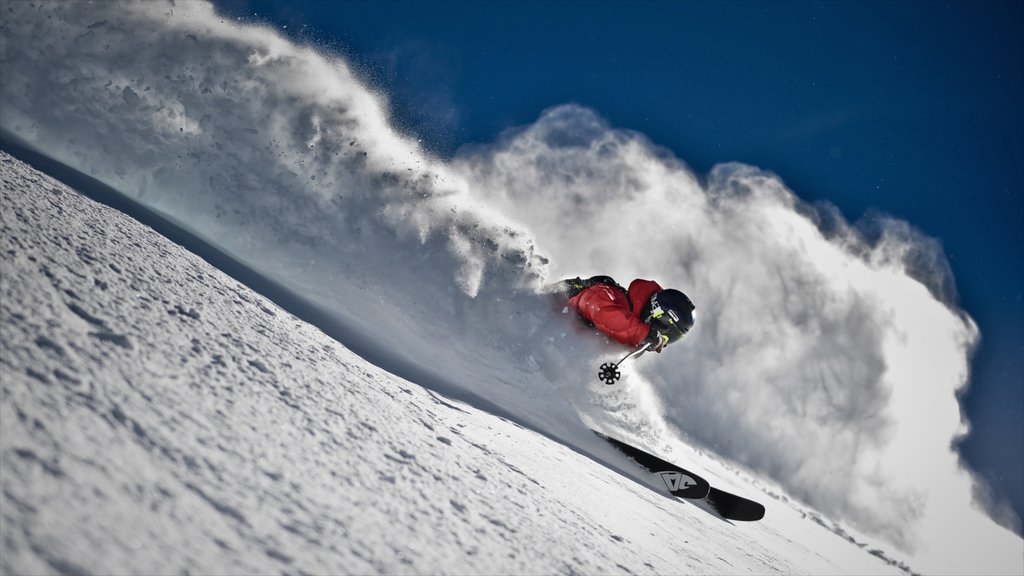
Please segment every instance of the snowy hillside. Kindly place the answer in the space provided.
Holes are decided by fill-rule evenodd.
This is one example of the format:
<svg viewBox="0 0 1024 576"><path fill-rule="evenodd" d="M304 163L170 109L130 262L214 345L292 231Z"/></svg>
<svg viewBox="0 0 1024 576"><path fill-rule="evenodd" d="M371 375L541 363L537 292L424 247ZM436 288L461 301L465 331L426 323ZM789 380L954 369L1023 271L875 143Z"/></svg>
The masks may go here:
<svg viewBox="0 0 1024 576"><path fill-rule="evenodd" d="M700 177L643 135L609 126L596 112L576 105L556 106L496 141L438 159L392 125L385 97L366 87L344 59L289 41L272 30L225 20L207 2L7 2L0 10L0 137L9 150L23 145L48 162L44 170L157 230L161 237L7 160L3 204L3 562L14 571L145 568L278 571L713 572L880 572L905 564L923 573L1024 573L1024 540L995 522L983 492L953 447L968 426L958 405L979 331L970 316L948 298L953 282L938 244L903 222L881 218L867 231L826 206L808 206L768 171L727 163ZM622 353L568 322L538 289L560 277L595 274L650 278L685 291L697 304L699 321L683 345L628 365L621 384L607 388L594 379L596 365ZM587 428L596 428L697 469L714 483L768 505L764 522L733 526L695 506L667 498Z"/></svg>
<svg viewBox="0 0 1024 576"><path fill-rule="evenodd" d="M611 455L624 474L521 426L389 374L132 218L88 199L3 153L0 312L2 319L0 434L2 572L6 574L59 573L710 573L900 573L898 569L736 477L729 483L769 504L768 518L759 523L729 523L698 506L669 498L646 486L626 462ZM717 464L705 459L691 465L714 470Z"/></svg>

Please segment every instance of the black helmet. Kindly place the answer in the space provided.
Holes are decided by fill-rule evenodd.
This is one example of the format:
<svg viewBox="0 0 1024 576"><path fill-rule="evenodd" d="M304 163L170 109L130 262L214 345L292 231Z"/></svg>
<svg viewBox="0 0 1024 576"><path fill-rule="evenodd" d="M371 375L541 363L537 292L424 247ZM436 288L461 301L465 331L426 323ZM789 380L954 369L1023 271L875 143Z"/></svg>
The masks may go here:
<svg viewBox="0 0 1024 576"><path fill-rule="evenodd" d="M669 343L682 339L695 323L695 307L691 300L681 291L673 289L667 289L654 294L641 311L641 319L650 326L653 330L657 330L669 338Z"/></svg>

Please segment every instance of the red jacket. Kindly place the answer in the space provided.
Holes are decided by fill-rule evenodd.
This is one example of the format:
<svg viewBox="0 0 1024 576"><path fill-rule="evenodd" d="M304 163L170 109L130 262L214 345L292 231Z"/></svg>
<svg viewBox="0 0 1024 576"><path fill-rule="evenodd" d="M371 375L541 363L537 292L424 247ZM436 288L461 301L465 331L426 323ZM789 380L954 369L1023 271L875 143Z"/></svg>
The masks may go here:
<svg viewBox="0 0 1024 576"><path fill-rule="evenodd" d="M582 291L568 301L569 308L577 312L580 316L594 324L594 326L618 342L634 348L638 347L648 335L651 328L640 319L640 312L654 294L662 290L661 286L654 281L637 279L628 286L628 295L615 287L605 284L596 284Z"/></svg>

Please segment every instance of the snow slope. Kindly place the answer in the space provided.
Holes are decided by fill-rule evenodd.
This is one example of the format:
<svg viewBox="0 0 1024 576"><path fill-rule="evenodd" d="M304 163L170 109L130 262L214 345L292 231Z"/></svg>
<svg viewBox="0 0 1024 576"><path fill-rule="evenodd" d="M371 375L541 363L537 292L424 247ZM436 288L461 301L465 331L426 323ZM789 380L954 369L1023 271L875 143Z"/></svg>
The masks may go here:
<svg viewBox="0 0 1024 576"><path fill-rule="evenodd" d="M671 499L650 488L628 463L611 454L607 466L529 429L386 372L136 220L88 198L0 152L1 205L0 402L0 571L6 574L65 573L621 573L838 574L899 573L898 569L833 531L821 518L769 496L739 476L718 477L722 467L709 457L694 456L693 467L708 470L713 482L734 487L769 504L765 521L734 525L695 505Z"/></svg>
<svg viewBox="0 0 1024 576"><path fill-rule="evenodd" d="M905 552L920 572L1023 572L1024 542L988 518L975 498L985 492L958 463L954 440L966 430L955 395L967 385L967 358L979 335L969 316L957 308L942 252L904 223L885 220L867 232L825 208L806 206L773 175L742 164L720 166L703 180L641 135L607 126L596 113L577 106L559 106L496 142L443 162L390 126L385 99L364 86L344 61L266 30L223 20L206 2L10 2L0 7L0 132L113 188L104 196L141 220L180 226L168 235L319 328L374 365L458 403L504 418L620 470L625 465L587 430L588 424L699 466L724 482L736 482L734 473L708 456L712 451L749 469L773 492L809 503L832 520L884 539ZM594 367L616 352L570 329L535 288L561 275L645 276L685 290L697 302L700 320L684 346L630 367L621 386L603 388L593 379ZM617 224L622 234L593 234ZM653 246L664 247L658 258L645 258ZM182 279L168 272L162 289Z"/></svg>

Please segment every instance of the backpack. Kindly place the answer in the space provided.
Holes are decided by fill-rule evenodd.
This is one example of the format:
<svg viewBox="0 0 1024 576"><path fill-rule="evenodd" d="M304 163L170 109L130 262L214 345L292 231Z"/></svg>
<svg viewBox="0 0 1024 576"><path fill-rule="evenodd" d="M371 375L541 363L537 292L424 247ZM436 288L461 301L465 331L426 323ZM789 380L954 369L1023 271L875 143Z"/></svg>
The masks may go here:
<svg viewBox="0 0 1024 576"><path fill-rule="evenodd" d="M571 299L587 288L599 284L604 284L617 289L627 296L627 302L629 302L630 310L632 310L632 303L628 296L628 291L609 276L601 275L583 279L579 277L563 280L554 285L553 293L558 295L563 303Z"/></svg>

